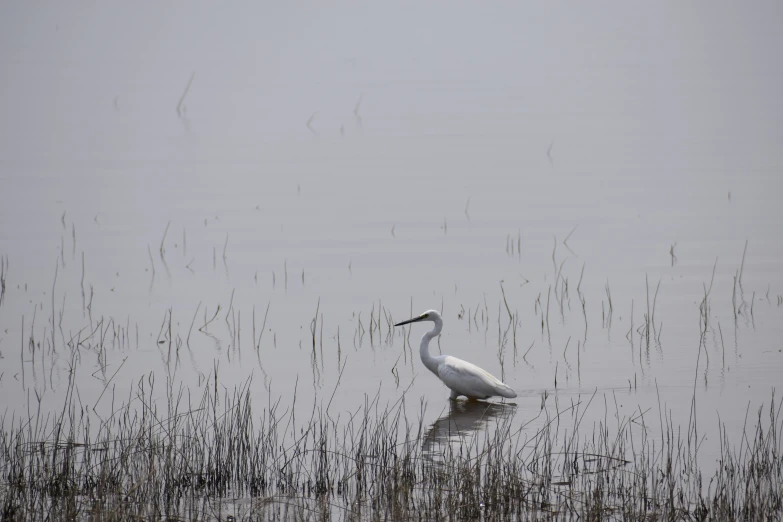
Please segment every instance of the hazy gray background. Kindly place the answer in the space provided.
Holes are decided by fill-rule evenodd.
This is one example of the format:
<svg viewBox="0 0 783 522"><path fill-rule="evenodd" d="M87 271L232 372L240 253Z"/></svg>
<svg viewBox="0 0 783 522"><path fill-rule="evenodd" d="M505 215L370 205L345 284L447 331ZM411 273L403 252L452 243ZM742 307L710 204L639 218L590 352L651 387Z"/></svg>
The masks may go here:
<svg viewBox="0 0 783 522"><path fill-rule="evenodd" d="M657 408L657 396L685 422L694 383L707 422L717 409L726 422L742 421L747 405L767 401L783 370L781 346L783 144L783 3L759 2L506 4L444 3L371 5L158 3L136 4L2 2L0 11L0 253L8 258L6 299L0 309L0 407L24 412L32 389L38 391L47 406L58 407L72 354L68 340L103 320L129 329L126 345L81 348L77 376L81 398L93 402L110 383L125 388L149 372L167 374L196 389L217 363L227 388L252 375L259 402L297 390L303 410L333 394L341 362L347 366L331 408L352 410L380 387L384 400L395 401L407 386L413 404L426 397L433 420L445 407L447 390L421 366L416 350L423 326L414 327L409 351L399 333L384 343L357 334L380 305L398 321L430 308L444 308L442 349L487 367L519 391L520 419L538 412L543 391L554 392L554 376L566 400L595 391L617 393L628 410ZM646 309L645 275L652 289L660 282L655 321L662 324L661 345L645 349L637 330ZM194 334L173 364L157 341L161 323L170 309L175 333L183 340L197 311ZM699 306L715 265L711 322L698 370ZM550 338L540 327L549 289L567 279L570 292L562 312L551 295ZM497 331L508 322L499 281L518 316L517 349ZM320 300L324 344L313 361L309 328ZM746 240L748 244L738 304L747 303L735 323L732 298ZM252 346L252 313L259 328L268 304L267 330L257 353ZM238 346L224 317L230 303L242 317ZM222 311L207 336L195 331L219 305ZM83 252L86 295L93 291L92 318L81 301ZM609 283L614 306L612 328L603 325ZM469 328L465 316L480 307L490 318ZM575 291L583 269L584 315ZM193 72L193 84L177 114L177 105ZM518 240L522 251L509 251L509 239ZM29 349L30 333L41 346Z"/></svg>
<svg viewBox="0 0 783 522"><path fill-rule="evenodd" d="M324 137L337 135L341 123L349 134L356 134L352 110L363 93L364 136L503 135L508 142L545 146L556 137L560 154L585 156L589 151L625 155L621 143L648 151L634 163L665 165L684 153L699 159L731 146L734 164L714 161L702 167L740 167L746 154L774 163L770 145L781 142L781 105L780 26L783 8L778 2L757 2L750 6L714 2L643 5L593 4L480 6L470 3L397 4L379 7L350 2L327 8L318 3L279 6L252 2L230 6L185 2L124 5L6 2L2 7L0 46L2 65L2 153L4 160L35 164L74 160L107 162L180 160L240 162L262 158L265 146L288 144L310 138L304 123L317 110L313 125ZM198 74L187 103L190 133L172 114L191 71Z"/></svg>

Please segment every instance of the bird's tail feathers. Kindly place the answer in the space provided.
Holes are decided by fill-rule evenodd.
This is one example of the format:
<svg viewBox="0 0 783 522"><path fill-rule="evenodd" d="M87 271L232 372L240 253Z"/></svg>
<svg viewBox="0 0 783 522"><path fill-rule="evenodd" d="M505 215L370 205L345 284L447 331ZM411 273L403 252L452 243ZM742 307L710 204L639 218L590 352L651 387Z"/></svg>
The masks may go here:
<svg viewBox="0 0 783 522"><path fill-rule="evenodd" d="M517 393L511 388L507 385L503 384L500 390L499 391L501 396L505 398L509 398L509 399L517 397Z"/></svg>

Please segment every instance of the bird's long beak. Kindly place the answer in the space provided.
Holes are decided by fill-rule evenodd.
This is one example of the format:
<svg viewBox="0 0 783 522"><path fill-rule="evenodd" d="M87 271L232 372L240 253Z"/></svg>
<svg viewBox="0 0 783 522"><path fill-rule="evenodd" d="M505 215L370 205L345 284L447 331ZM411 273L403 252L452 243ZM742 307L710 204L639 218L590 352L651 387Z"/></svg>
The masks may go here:
<svg viewBox="0 0 783 522"><path fill-rule="evenodd" d="M424 320L424 315L414 318L395 324L394 326L400 326L405 325L411 323L418 322Z"/></svg>

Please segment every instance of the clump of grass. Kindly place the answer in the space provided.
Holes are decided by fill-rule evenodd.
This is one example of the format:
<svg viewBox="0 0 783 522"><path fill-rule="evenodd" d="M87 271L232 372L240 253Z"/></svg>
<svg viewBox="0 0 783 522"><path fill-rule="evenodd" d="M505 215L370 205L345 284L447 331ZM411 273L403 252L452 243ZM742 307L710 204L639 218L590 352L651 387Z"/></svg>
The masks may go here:
<svg viewBox="0 0 783 522"><path fill-rule="evenodd" d="M383 407L378 396L366 399L363 407L352 413L335 415L316 401L309 419L297 419L291 407L269 398L260 411L254 408L249 383L221 393L216 371L196 395L167 381L164 402L151 399L160 394L151 375L138 380L127 400L103 417L80 404L72 382L68 387L61 413L54 415L39 411L26 418L4 417L0 441L0 515L3 520L38 519L136 520L141 519L224 519L228 499L242 499L243 520L294 519L327 519L458 520L469 519L528 520L555 517L562 520L773 519L783 513L782 417L774 395L767 409L760 409L755 427L745 432L738 447L728 441L725 427L719 422L719 459L716 471L707 480L696 459L700 441L694 428L684 435L665 412L658 418L659 428L641 411L610 426L606 420L590 428L580 424L593 399L577 401L566 409L544 403L538 418L517 425L512 405L461 402L430 426L424 423L425 402L409 412L404 393L397 402Z"/></svg>

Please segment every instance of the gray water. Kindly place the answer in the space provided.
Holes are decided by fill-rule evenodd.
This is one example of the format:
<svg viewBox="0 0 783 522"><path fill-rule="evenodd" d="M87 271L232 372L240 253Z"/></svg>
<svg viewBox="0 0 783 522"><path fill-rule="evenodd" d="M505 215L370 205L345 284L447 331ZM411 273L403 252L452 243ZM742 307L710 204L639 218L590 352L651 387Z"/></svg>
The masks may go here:
<svg viewBox="0 0 783 522"><path fill-rule="evenodd" d="M517 390L515 420L521 425L537 415L543 400L570 404L597 396L584 425L611 412L670 412L675 423L688 423L693 397L704 426L725 422L731 439L738 441L747 412L768 403L783 371L783 209L783 133L781 4L704 3L637 5L512 5L484 7L477 4L282 6L2 4L0 11L0 253L7 261L0 325L0 409L23 416L38 409L60 411L72 364L79 399L97 411L109 411L144 376L199 390L215 370L227 390L249 379L259 407L278 397L309 413L314 402L334 412L354 411L378 393L382 403L426 401L425 421L436 438L445 417L469 432L493 425L448 407L448 390L418 361L418 339L427 326L391 330L388 325L432 308L443 310L444 334L430 349L476 362ZM707 291L708 323L704 334L700 308ZM642 326L655 305L650 337ZM379 333L368 326L382 308ZM706 431L706 455L716 438ZM317 311L315 350L310 328Z"/></svg>

